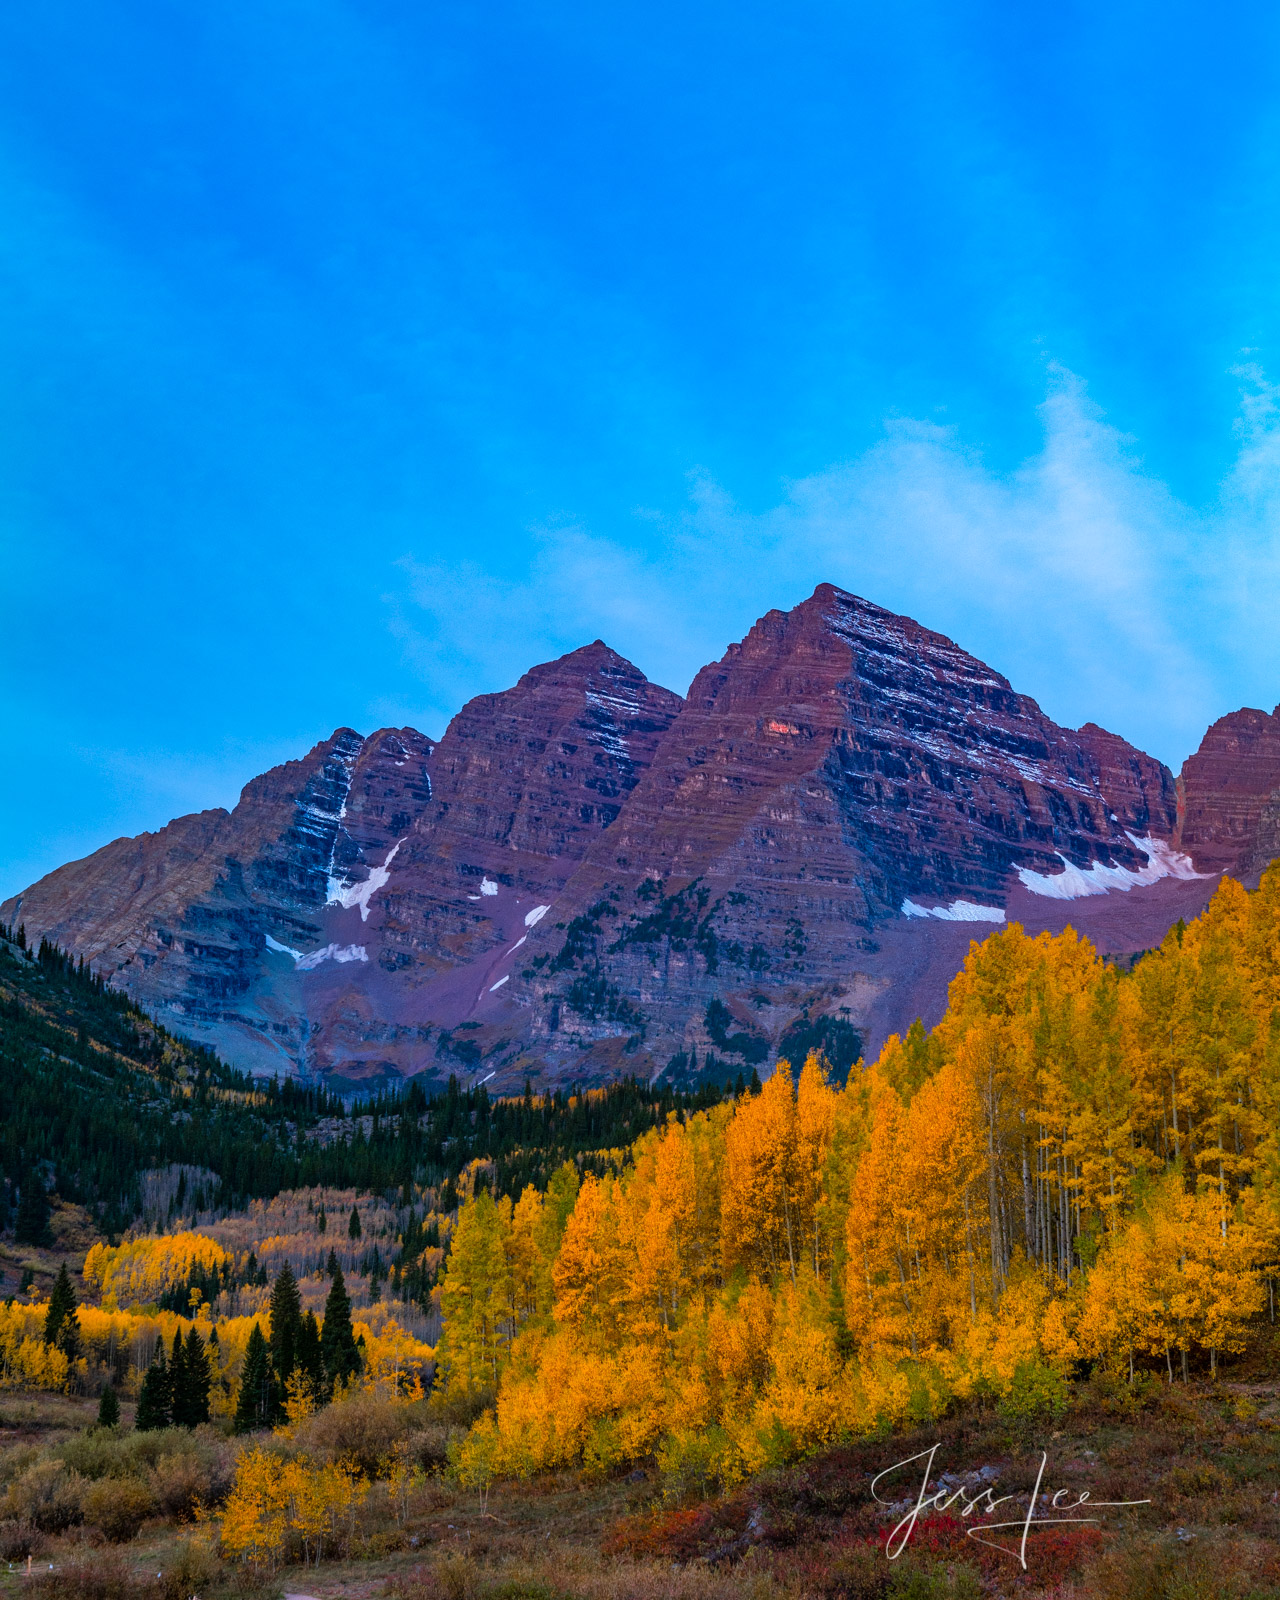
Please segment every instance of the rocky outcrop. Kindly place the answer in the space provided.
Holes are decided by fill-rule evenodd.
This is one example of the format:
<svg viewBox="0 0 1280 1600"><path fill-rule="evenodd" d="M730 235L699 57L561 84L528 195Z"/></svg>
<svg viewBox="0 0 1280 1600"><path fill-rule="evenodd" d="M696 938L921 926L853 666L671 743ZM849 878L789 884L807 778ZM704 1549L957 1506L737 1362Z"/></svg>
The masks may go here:
<svg viewBox="0 0 1280 1600"><path fill-rule="evenodd" d="M1252 884L1269 862L1280 855L1280 709L1270 713L1247 707L1217 720L1206 733L1197 752L1186 760L1179 783L1180 813L1177 842L1204 870L1225 871Z"/></svg>

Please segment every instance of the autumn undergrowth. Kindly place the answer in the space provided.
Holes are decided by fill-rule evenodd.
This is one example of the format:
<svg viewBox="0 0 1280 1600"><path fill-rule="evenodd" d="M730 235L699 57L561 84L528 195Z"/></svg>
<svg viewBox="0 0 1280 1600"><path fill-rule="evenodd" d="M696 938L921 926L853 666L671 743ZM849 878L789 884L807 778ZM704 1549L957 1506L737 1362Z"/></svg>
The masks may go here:
<svg viewBox="0 0 1280 1600"><path fill-rule="evenodd" d="M156 1499L137 1529L115 1542L94 1521L93 1484L147 1483L176 1441L132 1435L102 1438L66 1405L44 1408L44 1428L19 1399L6 1400L0 1435L0 1588L51 1600L271 1600L285 1591L368 1600L827 1600L1031 1597L1035 1600L1258 1600L1280 1594L1280 1383L1237 1375L1228 1383L1129 1384L1102 1376L1072 1387L1065 1411L1030 1425L991 1406L966 1408L933 1425L847 1443L716 1493L664 1485L655 1463L604 1479L568 1471L492 1486L486 1509L475 1492L449 1480L439 1448L396 1505L383 1490L369 1497L350 1538L314 1565L226 1560L219 1552L213 1522L189 1508L165 1511ZM1089 1491L1095 1501L1150 1501L1089 1524L1039 1529L1029 1537L1025 1573L1011 1555L975 1544L957 1510L922 1517L905 1551L890 1562L884 1544L901 1511L878 1505L869 1491L876 1473L936 1445L936 1474L993 1474L1000 1493L1027 1494L1046 1455L1046 1487ZM363 1452L374 1462L411 1437L423 1449L434 1426L429 1407L399 1407L397 1418L366 1405L317 1417L273 1448L318 1460ZM213 1511L235 1442L198 1431L185 1441L188 1462L203 1463ZM910 1495L902 1479L880 1485L881 1497Z"/></svg>

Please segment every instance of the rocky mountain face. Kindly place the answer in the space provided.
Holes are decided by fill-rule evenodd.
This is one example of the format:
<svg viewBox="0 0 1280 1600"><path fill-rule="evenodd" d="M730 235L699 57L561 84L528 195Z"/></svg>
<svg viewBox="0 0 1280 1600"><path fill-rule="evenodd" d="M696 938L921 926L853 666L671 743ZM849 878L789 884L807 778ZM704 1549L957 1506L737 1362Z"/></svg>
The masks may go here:
<svg viewBox="0 0 1280 1600"><path fill-rule="evenodd" d="M398 967L424 973L452 968L486 950L494 938L494 921L512 901L542 903L557 894L597 837L613 824L683 703L678 695L652 684L632 665L599 641L531 671L510 691L473 698L454 718L431 759L432 800L407 834L392 883L383 898L382 936Z"/></svg>
<svg viewBox="0 0 1280 1600"><path fill-rule="evenodd" d="M1068 731L951 640L826 584L790 612L771 612L695 680L684 702L597 641L463 707L438 744L407 728L363 737L343 728L308 754L249 783L233 812L202 812L58 870L0 910L88 958L173 1024L258 1070L304 1070L353 1080L458 1071L509 1085L589 1080L622 1071L731 1075L820 1043L840 1067L919 1015L935 1021L970 940L1015 917L1033 931L1072 923L1118 954L1144 948L1207 901L1219 870L1252 870L1280 836L1280 718L1244 711L1215 725L1178 785L1162 765L1095 725Z"/></svg>
<svg viewBox="0 0 1280 1600"><path fill-rule="evenodd" d="M1253 886L1268 863L1280 855L1280 709L1270 713L1246 708L1221 718L1208 729L1197 752L1186 760L1179 784L1180 814L1178 835L1180 846L1207 869L1228 872Z"/></svg>
<svg viewBox="0 0 1280 1600"><path fill-rule="evenodd" d="M383 730L367 738L342 728L302 759L274 769L247 785L236 808L179 819L157 833L119 841L48 876L6 905L10 918L80 954L171 1023L255 1070L387 1075L420 1069L439 1018L462 1020L472 1001L469 967L509 941L507 931L560 889L598 832L611 823L683 702L599 642L532 671L511 691L476 698L455 717L438 746L413 729Z"/></svg>
<svg viewBox="0 0 1280 1600"><path fill-rule="evenodd" d="M178 819L156 833L115 841L89 857L59 869L7 904L14 918L87 959L135 998L199 1036L212 1038L236 1057L259 1066L297 1049L305 1042L306 1023L253 1026L267 1037L266 1059L227 1031L256 987L268 952L316 943L326 906L348 893L348 876L360 878L385 859L399 832L411 828L431 794L426 762L435 746L414 729L384 730L367 739L342 728L300 760L286 763L249 782L233 812L217 809ZM343 959L337 946L323 957Z"/></svg>
<svg viewBox="0 0 1280 1600"><path fill-rule="evenodd" d="M1177 822L1174 778L1163 766L1095 726L1068 733L973 656L915 623L826 585L790 613L772 612L694 682L683 710L614 827L596 842L555 908L555 923L538 930L512 990L542 1048L564 1059L585 1049L612 1060L622 1031L634 1051L658 1038L686 1053L740 1064L768 1059L789 1038L863 1034L892 993L905 959L901 923L966 925L968 935L1002 921L1008 891L1019 884L1059 890L1064 872L1087 892L1099 871L1121 883L1153 873L1142 838L1169 839ZM916 944L939 943L921 926Z"/></svg>

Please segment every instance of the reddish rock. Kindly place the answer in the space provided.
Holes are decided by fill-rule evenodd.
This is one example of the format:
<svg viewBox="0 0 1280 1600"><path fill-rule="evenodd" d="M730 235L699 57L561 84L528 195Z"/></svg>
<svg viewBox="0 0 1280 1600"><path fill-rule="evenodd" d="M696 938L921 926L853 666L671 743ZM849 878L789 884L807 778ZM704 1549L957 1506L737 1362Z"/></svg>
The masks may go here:
<svg viewBox="0 0 1280 1600"><path fill-rule="evenodd" d="M682 705L680 697L648 681L640 671L597 640L556 661L533 668L509 691L475 697L451 722L431 760L432 802L420 815L383 900L385 942L404 966L424 963L431 972L478 954L495 940L494 918L513 897L545 899L558 892L594 841L612 825Z"/></svg>
<svg viewBox="0 0 1280 1600"><path fill-rule="evenodd" d="M1008 914L1035 928L1083 927L1117 955L1153 944L1172 920L1200 909L1214 882L1179 870L1148 886L1071 901L1034 894L1072 867L1093 877L1060 884L1095 888L1099 868L1153 877L1179 839L1205 873L1258 861L1280 838L1280 736L1276 718L1245 711L1216 725L1185 771L1182 821L1168 769L1097 726L1066 730L953 641L826 584L792 612L771 612L696 679L684 703L599 642L530 671L510 691L477 697L456 715L438 746L408 728L363 737L347 729L247 786L234 812L202 812L58 870L0 910L85 956L164 1017L245 1065L370 1079L412 1072L494 1075L494 1086L660 1070L673 1058L750 1070L822 1031L876 1048L887 1032L940 1016L948 983L969 947Z"/></svg>
<svg viewBox="0 0 1280 1600"><path fill-rule="evenodd" d="M529 672L512 691L476 698L455 717L439 747L412 729L384 730L366 739L348 729L247 785L235 809L179 819L157 833L115 843L48 876L0 909L0 913L60 942L182 1029L256 1070L350 1071L358 1076L419 1069L436 1017L464 1016L476 1002L471 976L454 995L447 986L451 973L485 961L523 932L525 915L557 892L599 833L611 824L682 702L598 642Z"/></svg>
<svg viewBox="0 0 1280 1600"><path fill-rule="evenodd" d="M905 901L926 909L962 901L999 910L1022 869L1054 875L1068 862L1144 869L1148 860L1130 836L1169 838L1175 823L1174 779L1164 766L1099 728L1061 729L1003 678L940 634L825 584L792 612L771 612L693 682L687 703L612 831L598 841L554 908L554 924L538 930L510 999L526 1005L541 1048L570 1062L586 1043L609 1050L621 1035L659 1061L674 1048L724 1051L706 1017L708 1003L726 1004L735 1019L727 1037L778 1042L800 1014L826 1014L866 1027L905 956L886 948L884 927L899 922Z"/></svg>
<svg viewBox="0 0 1280 1600"><path fill-rule="evenodd" d="M6 916L82 955L120 987L198 1034L215 1038L237 1020L239 1008L260 976L268 936L304 953L320 933L319 920L332 889L384 858L398 828L410 829L430 793L426 767L433 743L412 729L384 730L368 739L342 728L299 760L282 764L248 783L233 811L214 810L178 819L156 833L117 841L48 875L0 910Z"/></svg>
<svg viewBox="0 0 1280 1600"><path fill-rule="evenodd" d="M1197 752L1185 761L1179 783L1179 843L1203 870L1226 871L1251 883L1280 851L1280 709L1270 714L1248 707L1217 720L1206 733Z"/></svg>

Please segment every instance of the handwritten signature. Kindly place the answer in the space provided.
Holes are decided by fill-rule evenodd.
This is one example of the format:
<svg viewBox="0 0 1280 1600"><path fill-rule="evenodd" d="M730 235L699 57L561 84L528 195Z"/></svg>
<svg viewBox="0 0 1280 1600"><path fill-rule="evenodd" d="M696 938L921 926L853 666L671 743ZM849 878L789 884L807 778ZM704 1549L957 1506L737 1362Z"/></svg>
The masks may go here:
<svg viewBox="0 0 1280 1600"><path fill-rule="evenodd" d="M1086 1489L1071 1500L1072 1490L1042 1491L1048 1453L1044 1451L1025 1515L1013 1520L997 1522L978 1520L966 1530L966 1537L1017 1559L1027 1571L1027 1544L1031 1529L1059 1525L1098 1523L1104 1519L1093 1515L1069 1515L1087 1505L1090 1512L1151 1504L1149 1499L1121 1502L1095 1502ZM883 1500L875 1489L890 1474L919 1461L925 1463L915 1502L891 1531L885 1546L888 1559L895 1560L905 1550L921 1514L929 1510L946 1511L960 1506L960 1517L986 1519L1002 1505L1021 1498L1018 1492L996 1497L991 1484L972 1493L963 1485L952 1490L944 1486L930 1491L929 1484L940 1442L885 1469L872 1480L871 1494L882 1506L902 1503ZM1021 1528L1021 1537L1015 1548L988 1538L985 1534ZM1038 1506L1064 1515L1037 1516Z"/></svg>

